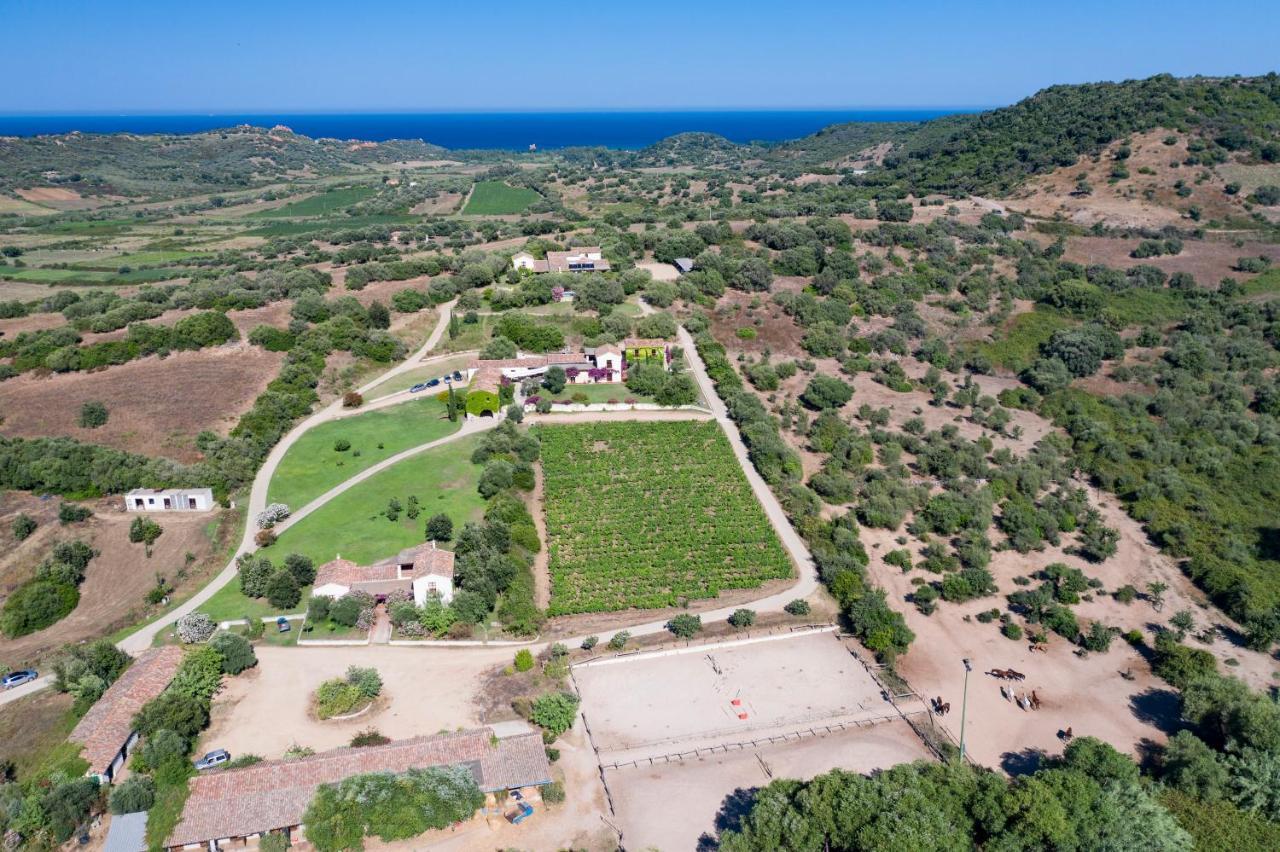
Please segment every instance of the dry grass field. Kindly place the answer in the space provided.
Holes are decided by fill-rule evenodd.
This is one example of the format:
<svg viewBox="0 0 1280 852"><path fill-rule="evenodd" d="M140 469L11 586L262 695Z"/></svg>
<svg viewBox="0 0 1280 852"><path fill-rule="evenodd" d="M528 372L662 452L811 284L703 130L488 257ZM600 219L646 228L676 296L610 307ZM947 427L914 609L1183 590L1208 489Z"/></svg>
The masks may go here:
<svg viewBox="0 0 1280 852"><path fill-rule="evenodd" d="M198 456L193 439L203 429L225 434L277 374L284 356L243 344L174 354L166 358L148 357L96 372L80 372L39 376L27 374L0 383L0 434L24 437L63 435L128 450L190 462ZM111 412L108 424L95 430L79 427L80 406L89 401L103 401Z"/></svg>

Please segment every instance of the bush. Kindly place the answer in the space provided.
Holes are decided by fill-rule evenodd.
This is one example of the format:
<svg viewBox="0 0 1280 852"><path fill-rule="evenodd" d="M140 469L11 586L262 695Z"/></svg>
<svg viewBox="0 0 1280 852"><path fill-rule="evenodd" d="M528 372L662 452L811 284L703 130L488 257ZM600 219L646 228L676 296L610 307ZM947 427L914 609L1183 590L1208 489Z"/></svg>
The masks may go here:
<svg viewBox="0 0 1280 852"><path fill-rule="evenodd" d="M258 661L251 644L242 636L227 632L219 632L209 641L209 646L219 653L222 659L222 669L224 673L234 676L257 665Z"/></svg>
<svg viewBox="0 0 1280 852"><path fill-rule="evenodd" d="M96 429L107 424L109 417L109 411L101 401L91 401L84 403L81 407L79 417L79 425L83 428Z"/></svg>
<svg viewBox="0 0 1280 852"><path fill-rule="evenodd" d="M1009 621L1004 624L1002 628L1002 632L1005 637L1011 640L1020 640L1023 636L1023 629L1016 623Z"/></svg>
<svg viewBox="0 0 1280 852"><path fill-rule="evenodd" d="M558 692L539 697L533 703L529 719L544 729L553 739L559 737L572 726L578 707L578 699L575 695L565 692Z"/></svg>
<svg viewBox="0 0 1280 852"><path fill-rule="evenodd" d="M534 667L534 658L532 652L528 649L521 649L515 653L514 665L516 672L526 672L530 670Z"/></svg>
<svg viewBox="0 0 1280 852"><path fill-rule="evenodd" d="M297 606L301 599L301 593L298 583L293 574L286 568L281 568L275 572L268 584L266 597L272 606L279 609L291 609Z"/></svg>
<svg viewBox="0 0 1280 852"><path fill-rule="evenodd" d="M163 532L163 528L155 521L148 517L138 516L132 520L128 535L130 543L143 543L148 547L152 546Z"/></svg>
<svg viewBox="0 0 1280 852"><path fill-rule="evenodd" d="M32 517L24 513L20 513L14 520L11 527L11 531L14 539L18 541L22 541L29 537L38 527L37 521Z"/></svg>
<svg viewBox="0 0 1280 852"><path fill-rule="evenodd" d="M181 641L187 644L205 642L214 634L217 626L208 615L202 612L193 612L179 618L175 625L178 636Z"/></svg>
<svg viewBox="0 0 1280 852"><path fill-rule="evenodd" d="M382 680L376 669L369 667L359 667L354 665L349 667L345 675L346 681L356 687L364 698L375 698L380 694L382 687Z"/></svg>
<svg viewBox="0 0 1280 852"><path fill-rule="evenodd" d="M547 803L556 804L564 802L566 798L564 787L562 782L555 781L543 786L540 792L542 800Z"/></svg>
<svg viewBox="0 0 1280 852"><path fill-rule="evenodd" d="M116 815L150 810L155 801L155 784L151 777L136 773L111 789L109 804L110 812Z"/></svg>
<svg viewBox="0 0 1280 852"><path fill-rule="evenodd" d="M66 524L80 522L86 520L94 514L89 508L72 503L62 502L59 507L59 520L61 524Z"/></svg>
<svg viewBox="0 0 1280 852"><path fill-rule="evenodd" d="M739 629L751 626L756 621L756 614L752 609L741 608L734 611L728 619L728 623L732 626Z"/></svg>
<svg viewBox="0 0 1280 852"><path fill-rule="evenodd" d="M172 731L184 740L183 754L185 755L191 741L207 726L209 719L208 700L195 697L171 689L144 705L135 717L133 726L142 736L149 736L159 731Z"/></svg>
<svg viewBox="0 0 1280 852"><path fill-rule="evenodd" d="M580 647L584 650L590 651L592 649L598 644L598 636L592 635L583 639Z"/></svg>
<svg viewBox="0 0 1280 852"><path fill-rule="evenodd" d="M69 583L50 580L34 580L23 584L9 596L0 612L0 630L9 638L15 638L32 633L52 625L75 609L79 599L79 592L76 586Z"/></svg>
<svg viewBox="0 0 1280 852"><path fill-rule="evenodd" d="M345 452L351 449L351 443L345 439L339 439L334 442L334 452Z"/></svg>
<svg viewBox="0 0 1280 852"><path fill-rule="evenodd" d="M671 618L666 624L666 629L679 638L689 639L702 630L701 616L687 613L682 613Z"/></svg>
<svg viewBox="0 0 1280 852"><path fill-rule="evenodd" d="M837 378L823 375L818 375L811 379L799 400L808 407L815 410L821 410L839 408L848 402L853 397L853 388L843 381Z"/></svg>
<svg viewBox="0 0 1280 852"><path fill-rule="evenodd" d="M809 615L811 611L810 605L806 600L800 599L796 599L791 601L784 606L784 611L789 614L795 616L802 616Z"/></svg>
<svg viewBox="0 0 1280 852"><path fill-rule="evenodd" d="M364 400L360 393L353 391L349 391L343 395L343 407L348 408L357 408L363 405Z"/></svg>
<svg viewBox="0 0 1280 852"><path fill-rule="evenodd" d="M390 738L384 735L376 729L372 728L368 728L359 732L353 736L349 743L351 747L362 747L384 745L392 741Z"/></svg>
<svg viewBox="0 0 1280 852"><path fill-rule="evenodd" d="M630 631L622 630L614 634L606 645L610 650L619 651L624 648L631 637Z"/></svg>

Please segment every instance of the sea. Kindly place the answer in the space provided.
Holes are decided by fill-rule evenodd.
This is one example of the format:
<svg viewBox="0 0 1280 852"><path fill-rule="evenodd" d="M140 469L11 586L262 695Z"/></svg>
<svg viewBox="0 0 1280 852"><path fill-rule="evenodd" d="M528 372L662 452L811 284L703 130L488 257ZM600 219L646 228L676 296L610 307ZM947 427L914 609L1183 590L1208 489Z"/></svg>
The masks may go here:
<svg viewBox="0 0 1280 852"><path fill-rule="evenodd" d="M378 142L393 139L418 139L452 149L552 149L579 146L600 146L619 149L637 149L682 132L710 132L737 142L770 142L800 138L833 124L848 122L915 122L978 109L949 108L929 109L849 109L773 110L702 110L535 112L318 113L172 114L40 114L0 115L0 136L30 136L78 131L85 133L191 133L243 124L269 127L281 124L304 136Z"/></svg>

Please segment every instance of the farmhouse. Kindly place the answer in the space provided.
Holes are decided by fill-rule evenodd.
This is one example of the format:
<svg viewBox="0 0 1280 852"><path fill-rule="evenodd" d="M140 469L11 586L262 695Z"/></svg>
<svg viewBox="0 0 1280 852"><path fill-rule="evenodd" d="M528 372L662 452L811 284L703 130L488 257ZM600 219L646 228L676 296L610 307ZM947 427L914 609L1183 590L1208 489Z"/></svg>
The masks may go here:
<svg viewBox="0 0 1280 852"><path fill-rule="evenodd" d="M213 851L229 841L240 847L271 831L283 831L295 844L306 833L302 818L319 785L337 783L353 775L377 772L403 773L409 770L443 766L462 766L471 772L480 790L486 794L486 811L499 805L496 794L517 789L536 796L535 788L552 781L541 735L527 732L501 739L491 727L465 731L410 739L379 746L340 749L300 759L268 761L245 768L198 776L189 782L189 794L180 821L164 845L170 849L205 847Z"/></svg>
<svg viewBox="0 0 1280 852"><path fill-rule="evenodd" d="M558 272L576 272L607 271L611 268L608 260L603 257L601 248L597 246L573 248L567 251L548 251L545 260L539 260L525 250L512 256L513 269L530 271L535 273Z"/></svg>
<svg viewBox="0 0 1280 852"><path fill-rule="evenodd" d="M161 490L140 488L129 491L125 496L125 506L128 511L156 512L161 511L207 511L215 507L212 490L208 488L196 489L175 489Z"/></svg>
<svg viewBox="0 0 1280 852"><path fill-rule="evenodd" d="M416 604L422 606L433 597L448 605L453 596L453 573L454 553L438 548L433 540L404 550L397 555L369 566L360 566L349 560L339 558L324 564L317 569L313 594L337 599L353 591L364 591L380 599L393 592L402 591L410 592Z"/></svg>
<svg viewBox="0 0 1280 852"><path fill-rule="evenodd" d="M112 783L139 738L133 727L133 718L141 708L167 688L177 670L183 656L181 648L170 646L143 652L89 710L72 731L68 740L83 745L82 756L89 764L87 775L97 778L102 785Z"/></svg>

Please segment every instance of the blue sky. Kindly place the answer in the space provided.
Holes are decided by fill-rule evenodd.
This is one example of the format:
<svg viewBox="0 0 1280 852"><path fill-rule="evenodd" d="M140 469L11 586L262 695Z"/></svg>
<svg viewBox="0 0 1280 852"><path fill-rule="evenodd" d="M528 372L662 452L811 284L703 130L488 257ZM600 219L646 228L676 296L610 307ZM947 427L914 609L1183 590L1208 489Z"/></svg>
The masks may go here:
<svg viewBox="0 0 1280 852"><path fill-rule="evenodd" d="M623 3L522 2L267 0L1 0L0 112L428 111L432 110L687 107L989 106L1010 103L1052 83L1133 78L1159 73L1252 74L1278 69L1280 17L1273 0L1134 2L918 2L657 0Z"/></svg>

